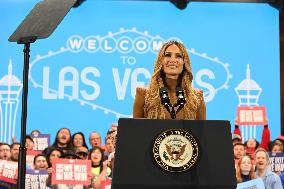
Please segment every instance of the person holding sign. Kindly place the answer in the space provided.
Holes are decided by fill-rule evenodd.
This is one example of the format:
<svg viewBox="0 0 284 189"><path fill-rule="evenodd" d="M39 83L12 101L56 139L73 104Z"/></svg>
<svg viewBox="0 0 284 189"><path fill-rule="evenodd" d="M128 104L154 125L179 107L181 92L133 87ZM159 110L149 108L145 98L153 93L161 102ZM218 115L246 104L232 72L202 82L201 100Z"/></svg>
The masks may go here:
<svg viewBox="0 0 284 189"><path fill-rule="evenodd" d="M236 167L236 174L237 182L239 183L248 181L256 178L254 170L254 168L251 157L247 155L243 156L239 159L239 160Z"/></svg>
<svg viewBox="0 0 284 189"><path fill-rule="evenodd" d="M139 87L136 90L136 94L133 109L133 118L167 119L179 119L202 120L206 120L206 109L203 96L203 92L200 90L192 87L193 75L189 56L185 47L181 42L175 41L169 41L162 46L156 60L154 68L154 72L151 78L148 89Z"/></svg>
<svg viewBox="0 0 284 189"><path fill-rule="evenodd" d="M104 175L104 179L105 178L109 177L111 173L111 169L106 165L109 163L105 162L104 164L103 155L103 150L99 147L93 147L89 153L88 159L92 160L91 161L91 167L92 183L90 188L93 188L98 178L99 180L103 179L101 175Z"/></svg>
<svg viewBox="0 0 284 189"><path fill-rule="evenodd" d="M284 151L283 147L284 145L284 141L280 138L275 139L274 142L273 140L271 144L275 144L279 145L280 149L278 150L282 152Z"/></svg>
<svg viewBox="0 0 284 189"><path fill-rule="evenodd" d="M48 169L48 165L46 156L43 154L39 154L35 156L34 159L34 170L46 170Z"/></svg>
<svg viewBox="0 0 284 189"><path fill-rule="evenodd" d="M260 149L257 149L255 154L256 172L256 177L262 178L263 181L266 188L267 189L283 189L282 186L280 178L277 174L272 172L269 167L269 156L265 149L264 149L258 148Z"/></svg>
<svg viewBox="0 0 284 189"><path fill-rule="evenodd" d="M59 158L64 154L62 150L59 148L55 148L51 149L51 150L47 156L48 169L49 168L50 170L52 166L52 162L54 158Z"/></svg>
<svg viewBox="0 0 284 189"><path fill-rule="evenodd" d="M271 148L271 152L274 153L279 153L284 152L280 149L282 148L279 144L275 143L272 143Z"/></svg>

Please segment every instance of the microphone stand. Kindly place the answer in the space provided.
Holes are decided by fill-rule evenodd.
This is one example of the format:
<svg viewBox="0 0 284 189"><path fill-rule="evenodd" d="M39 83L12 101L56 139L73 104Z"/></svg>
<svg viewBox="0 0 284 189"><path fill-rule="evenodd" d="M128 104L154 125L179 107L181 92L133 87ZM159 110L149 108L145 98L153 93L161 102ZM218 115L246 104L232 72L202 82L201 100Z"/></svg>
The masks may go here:
<svg viewBox="0 0 284 189"><path fill-rule="evenodd" d="M21 126L21 132L19 153L18 170L17 189L25 189L26 160L26 149L25 145L26 135L27 108L28 88L29 68L30 48L30 44L34 42L38 39L43 39L49 37L72 7L75 4L76 0L47 0L45 1L38 2L14 32L8 39L11 42L16 42L19 44L24 44L24 56L23 79L22 107Z"/></svg>
<svg viewBox="0 0 284 189"><path fill-rule="evenodd" d="M176 119L176 113L174 109L174 106L172 106L172 109L170 113L172 119Z"/></svg>

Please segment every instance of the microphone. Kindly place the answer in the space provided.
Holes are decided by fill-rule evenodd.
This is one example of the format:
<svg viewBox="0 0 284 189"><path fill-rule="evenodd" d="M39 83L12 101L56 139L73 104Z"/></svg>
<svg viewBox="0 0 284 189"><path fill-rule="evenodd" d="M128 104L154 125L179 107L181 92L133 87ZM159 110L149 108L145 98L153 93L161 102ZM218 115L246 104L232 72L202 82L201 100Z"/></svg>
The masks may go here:
<svg viewBox="0 0 284 189"><path fill-rule="evenodd" d="M177 87L176 90L177 102L177 106L179 106L176 112L177 113L183 108L186 102L186 98L184 96L184 92L182 88L181 87Z"/></svg>
<svg viewBox="0 0 284 189"><path fill-rule="evenodd" d="M171 113L170 107L172 107L171 103L170 105L170 100L168 96L168 92L167 88L163 87L161 89L160 87L160 92L161 104L166 108L169 113Z"/></svg>

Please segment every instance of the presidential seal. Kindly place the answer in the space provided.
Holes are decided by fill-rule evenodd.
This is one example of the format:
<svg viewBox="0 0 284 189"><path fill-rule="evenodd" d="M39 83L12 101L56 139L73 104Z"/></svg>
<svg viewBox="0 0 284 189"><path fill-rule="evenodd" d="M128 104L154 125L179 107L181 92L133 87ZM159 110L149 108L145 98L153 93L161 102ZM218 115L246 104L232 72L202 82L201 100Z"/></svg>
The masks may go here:
<svg viewBox="0 0 284 189"><path fill-rule="evenodd" d="M198 159L199 151L198 144L194 137L188 132L180 129L172 129L164 132L157 137L154 143L153 148L153 155L155 160L160 167L167 171L172 172L182 172L188 170L196 163Z"/></svg>

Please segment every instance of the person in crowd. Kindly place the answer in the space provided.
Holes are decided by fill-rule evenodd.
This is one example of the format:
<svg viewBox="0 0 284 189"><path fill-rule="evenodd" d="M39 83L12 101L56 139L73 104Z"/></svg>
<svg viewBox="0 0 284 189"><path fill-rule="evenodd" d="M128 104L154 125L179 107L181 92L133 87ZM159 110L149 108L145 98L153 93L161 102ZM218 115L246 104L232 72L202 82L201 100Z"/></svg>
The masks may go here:
<svg viewBox="0 0 284 189"><path fill-rule="evenodd" d="M111 139L112 143L112 144L115 150L116 145L117 135L117 126L116 124L112 124L112 126L108 131L106 137L106 139ZM113 126L114 125L116 126Z"/></svg>
<svg viewBox="0 0 284 189"><path fill-rule="evenodd" d="M108 159L109 154L113 152L114 152L115 149L114 146L112 138L108 137L107 136L105 144L105 148L106 150L104 152L104 158L107 159Z"/></svg>
<svg viewBox="0 0 284 189"><path fill-rule="evenodd" d="M248 155L244 155L239 159L237 164L236 167L236 173L237 183L245 182L256 178L254 170L254 166L252 160L252 158Z"/></svg>
<svg viewBox="0 0 284 189"><path fill-rule="evenodd" d="M270 147L270 150L273 154L278 153L282 153L283 151L281 150L282 148L281 144L280 146L279 143L275 142L277 143L273 142ZM279 175L281 182L281 183L284 189L284 172L280 172L280 171L278 172L274 172L278 175Z"/></svg>
<svg viewBox="0 0 284 189"><path fill-rule="evenodd" d="M92 148L96 147L100 147L101 149L102 145L101 136L98 132L94 131L90 133L89 138L89 142Z"/></svg>
<svg viewBox="0 0 284 189"><path fill-rule="evenodd" d="M39 130L34 130L31 132L31 136L37 136L41 134Z"/></svg>
<svg viewBox="0 0 284 189"><path fill-rule="evenodd" d="M237 164L239 160L242 156L246 155L245 148L244 144L240 143L236 143L233 147L234 157L236 165Z"/></svg>
<svg viewBox="0 0 284 189"><path fill-rule="evenodd" d="M284 141L280 138L275 139L273 142L272 140L272 144L276 144L280 146L280 151L284 152L283 151L283 149Z"/></svg>
<svg viewBox="0 0 284 189"><path fill-rule="evenodd" d="M276 173L274 173L270 170L269 163L269 156L265 149L259 148L258 148L255 153L256 174L256 177L262 179L266 188L267 189L283 189L282 186L280 178Z"/></svg>
<svg viewBox="0 0 284 189"><path fill-rule="evenodd" d="M232 138L233 145L237 143L242 143L242 139L240 135L238 134L234 134L233 133Z"/></svg>
<svg viewBox="0 0 284 189"><path fill-rule="evenodd" d="M280 177L281 182L283 189L284 187L284 172L280 173L279 177Z"/></svg>
<svg viewBox="0 0 284 189"><path fill-rule="evenodd" d="M88 159L92 160L91 161L92 168L91 169L92 181L91 188L93 187L96 181L100 176L104 168L103 161L104 163L103 156L103 150L99 147L93 147L89 153ZM111 171L109 167L107 167L106 173L102 173L106 175L104 176L107 177L111 174Z"/></svg>
<svg viewBox="0 0 284 189"><path fill-rule="evenodd" d="M25 146L27 150L33 150L34 144L33 138L29 135L26 136L26 141Z"/></svg>
<svg viewBox="0 0 284 189"><path fill-rule="evenodd" d="M37 154L34 158L34 170L46 170L48 169L48 165L46 156L43 154Z"/></svg>
<svg viewBox="0 0 284 189"><path fill-rule="evenodd" d="M59 148L55 148L57 147L51 149L49 155L48 153L47 158L48 168L51 168L52 166L52 162L54 158L59 158L63 155L63 151Z"/></svg>
<svg viewBox="0 0 284 189"><path fill-rule="evenodd" d="M78 133L74 133L72 136L72 143L74 147L74 148L76 152L76 148L83 146L87 148L88 150L88 147L86 143L84 134L81 132L76 132Z"/></svg>
<svg viewBox="0 0 284 189"><path fill-rule="evenodd" d="M111 170L113 170L115 157L115 151L113 151L113 152L109 154L108 158L109 162L110 162L108 166L109 166ZM112 177L112 175L109 176ZM112 171L111 173L113 173Z"/></svg>
<svg viewBox="0 0 284 189"><path fill-rule="evenodd" d="M172 114L168 111L172 112L172 107L178 102L185 106L174 107L174 111L177 112L176 119L205 120L206 120L206 108L203 96L203 92L200 90L192 87L193 75L189 56L185 47L181 42L175 41L171 41L164 43L159 52L155 63L154 70L148 88L137 87L133 108L133 118L167 119L172 119ZM164 92L168 91L168 98L164 98L167 102L164 106L161 102L160 94L162 87ZM184 98L178 98L176 94L176 90L178 88ZM186 103L184 104L184 99L186 99Z"/></svg>
<svg viewBox="0 0 284 189"><path fill-rule="evenodd" d="M52 146L47 147L43 152L45 155L49 154L51 149L56 148L57 148L61 149L64 153L68 151L74 151L73 145L71 139L71 133L69 129L67 128L62 128L60 129L59 129L56 135L56 137L54 143L53 142Z"/></svg>
<svg viewBox="0 0 284 189"><path fill-rule="evenodd" d="M86 146L80 146L82 147L77 147L75 152L80 158L86 160L84 159L88 159L88 148L84 147Z"/></svg>
<svg viewBox="0 0 284 189"><path fill-rule="evenodd" d="M18 162L19 156L19 151L20 143L13 143L11 146L11 161Z"/></svg>
<svg viewBox="0 0 284 189"><path fill-rule="evenodd" d="M279 153L284 152L280 149L282 149L282 146L277 143L272 143L271 148L270 152L271 151L273 153Z"/></svg>
<svg viewBox="0 0 284 189"><path fill-rule="evenodd" d="M53 171L52 165L53 161L55 158L59 158L63 155L63 151L61 149L54 147L55 148L51 148L49 154L47 156L48 170L47 168L48 176L48 177L46 181L46 186L47 186L51 188L56 188L56 186L52 186L51 183L51 179Z"/></svg>
<svg viewBox="0 0 284 189"><path fill-rule="evenodd" d="M11 149L9 144L5 143L1 143L0 148L0 159L5 160L10 160L11 156Z"/></svg>
<svg viewBox="0 0 284 189"><path fill-rule="evenodd" d="M246 152L246 154L251 156L252 158L253 160L254 158L254 156L255 152L259 145L259 143L256 139L252 138L249 139L244 143Z"/></svg>
<svg viewBox="0 0 284 189"><path fill-rule="evenodd" d="M117 133L117 127L118 126L114 127L113 126L107 131L106 138L110 138L114 141L115 141Z"/></svg>
<svg viewBox="0 0 284 189"><path fill-rule="evenodd" d="M93 189L101 189L101 182L104 180L108 179L110 177L110 173L109 175L108 171L110 168L112 163L111 160L105 160L103 163L103 168L99 176L92 185Z"/></svg>
<svg viewBox="0 0 284 189"><path fill-rule="evenodd" d="M9 144L5 143L0 143L0 158L1 160L5 160L10 161L11 159L11 148ZM12 183L6 182L5 181L5 180L0 179L0 189L17 189L17 185ZM3 169L1 172L2 173L4 173ZM8 172L7 170L6 175Z"/></svg>

